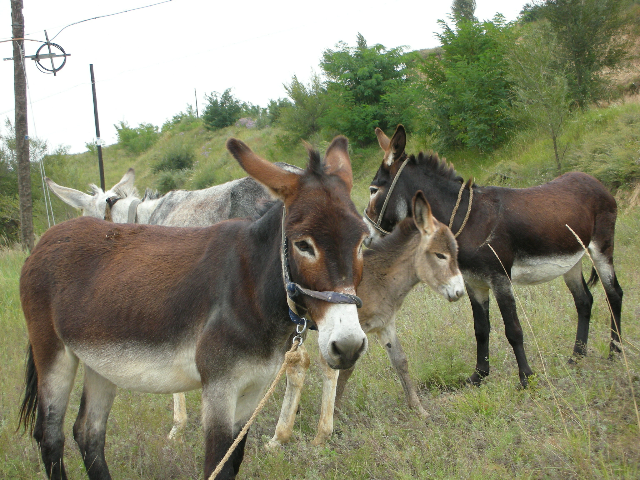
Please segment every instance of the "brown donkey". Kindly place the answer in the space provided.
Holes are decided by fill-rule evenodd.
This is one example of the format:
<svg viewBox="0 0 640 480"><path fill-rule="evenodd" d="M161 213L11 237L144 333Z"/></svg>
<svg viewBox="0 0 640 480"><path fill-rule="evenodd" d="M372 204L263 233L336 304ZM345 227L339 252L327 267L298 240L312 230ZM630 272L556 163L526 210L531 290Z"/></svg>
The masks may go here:
<svg viewBox="0 0 640 480"><path fill-rule="evenodd" d="M226 146L247 173L269 188L282 201L276 202L257 220L228 220L207 228L171 228L147 225L116 224L83 216L48 229L24 265L20 282L20 294L29 336L25 395L20 418L26 428L36 425L33 434L39 445L47 476L57 479L66 478L63 459L64 438L63 421L79 361L86 367L80 410L73 431L90 479L111 479L104 455L106 422L118 387L153 393L170 393L202 388L202 418L205 440L204 475L208 478L254 410L280 366L296 329L291 308L305 313L317 324L320 353L331 368L351 368L366 348L367 341L358 321L356 306L362 302L354 295L361 278L363 262L362 245L368 231L349 197L353 181L346 137L336 137L328 148L324 160L310 149L307 169L300 174L282 169L257 156L242 141L230 139ZM235 478L243 457L245 439L239 444L217 479Z"/></svg>
<svg viewBox="0 0 640 480"><path fill-rule="evenodd" d="M450 301L456 301L464 295L464 282L457 263L457 244L449 228L435 219L422 192L418 192L413 199L414 217L403 220L389 236L364 252L364 263L363 278L356 292L363 302L363 306L359 313L360 323L365 333L376 333L379 342L385 348L402 384L409 406L418 410L423 417L428 416L420 401L408 371L408 361L396 334L396 315L407 295L417 283L423 282ZM339 404L347 381L353 371L353 367L339 372L328 368L321 358L324 374L322 403L316 438L312 444L320 445L330 438L333 431L334 406ZM269 443L270 447L278 446L290 440L306 371L309 365L308 357L301 365L289 367L287 374L287 386L280 416L274 436Z"/></svg>
<svg viewBox="0 0 640 480"><path fill-rule="evenodd" d="M370 185L371 197L365 213L376 236L384 235L404 218L411 215L410 202L416 191L422 190L430 204L434 215L440 221L451 225L459 243L458 259L472 307L477 348L477 360L475 371L467 381L478 385L489 373L489 290L493 291L505 325L505 333L516 357L521 385L526 386L528 377L533 374L526 357L523 342L523 332L518 318L512 284L530 285L549 281L561 275L573 296L578 315L578 325L574 350L576 356L585 355L593 298L588 287L600 276L612 310L610 352L619 351L620 317L623 292L616 277L613 261L615 224L617 213L616 200L595 177L579 172L567 173L546 184L520 189L465 184L452 167L433 153L408 156L405 152L406 134L401 124L390 140L379 128L375 131L384 154L382 163ZM589 283L585 282L582 272L583 248L567 227L571 227L588 249L597 269L593 269Z"/></svg>

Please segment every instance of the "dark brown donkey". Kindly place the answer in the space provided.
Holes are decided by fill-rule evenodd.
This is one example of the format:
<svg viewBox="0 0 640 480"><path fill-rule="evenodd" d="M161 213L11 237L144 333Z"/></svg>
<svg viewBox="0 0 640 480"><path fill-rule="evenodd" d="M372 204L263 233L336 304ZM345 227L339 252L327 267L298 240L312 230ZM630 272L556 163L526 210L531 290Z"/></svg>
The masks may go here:
<svg viewBox="0 0 640 480"><path fill-rule="evenodd" d="M297 325L289 319L291 308L304 312L317 324L319 349L329 366L338 369L351 368L368 345L358 320L356 289L361 279L363 264L362 243L369 232L350 199L352 175L346 137L336 137L328 148L324 160L310 149L308 168L300 173L283 170L254 154L242 141L230 139L226 146L248 174L265 185L279 198L258 220L230 220L206 228L184 228L110 223L87 216L61 223L46 232L23 267L20 283L21 300L29 335L26 390L20 417L26 427L33 427L48 477L66 478L63 463L63 421L79 360L85 364L85 377L81 406L73 430L90 479L110 479L104 455L106 421L118 387L153 393L170 393L202 388L202 419L205 436L205 478L209 477L257 405L281 365ZM216 478L234 478L243 459L244 439Z"/></svg>
<svg viewBox="0 0 640 480"><path fill-rule="evenodd" d="M411 214L411 199L418 190L422 190L430 204L435 218L448 225L453 217L452 231L457 234L459 265L472 306L477 347L477 360L475 371L467 381L477 385L489 372L489 290L493 291L505 325L505 334L515 353L522 385L526 386L528 377L533 373L527 361L523 345L523 333L517 314L512 284L535 284L549 281L561 275L573 296L578 314L578 324L574 355L585 355L593 299L588 287L600 276L612 309L610 350L612 354L619 350L620 317L623 292L616 277L613 264L614 233L617 210L616 201L600 182L587 174L577 172L567 173L544 185L521 189L477 186L463 180L448 163L432 153L407 156L405 152L406 136L404 128L400 124L390 140L379 128L375 131L384 154L383 161L370 186L370 200L365 213L371 221L371 230L378 236L390 230L400 221ZM584 250L567 226L571 227L587 247L595 263L589 283L584 280L581 260Z"/></svg>

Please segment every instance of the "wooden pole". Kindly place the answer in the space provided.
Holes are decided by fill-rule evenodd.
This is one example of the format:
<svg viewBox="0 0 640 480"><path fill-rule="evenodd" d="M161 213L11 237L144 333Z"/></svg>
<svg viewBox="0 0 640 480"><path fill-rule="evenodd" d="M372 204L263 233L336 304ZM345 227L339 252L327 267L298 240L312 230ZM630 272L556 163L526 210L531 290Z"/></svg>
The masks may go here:
<svg viewBox="0 0 640 480"><path fill-rule="evenodd" d="M26 76L24 68L24 40L14 40L13 43L15 112L16 153L18 168L18 182L20 217L20 240L23 249L30 251L34 247L33 212L31 185L31 177L27 117L27 97ZM12 18L12 38L17 39L24 39L24 33L23 0L11 0Z"/></svg>
<svg viewBox="0 0 640 480"><path fill-rule="evenodd" d="M97 148L99 164L100 181L102 190L106 191L105 187L104 170L101 143L99 124L98 116L97 103L97 98L96 94L94 73L93 68L93 64L90 64L90 71L92 88L94 111L94 116L96 133L97 141Z"/></svg>

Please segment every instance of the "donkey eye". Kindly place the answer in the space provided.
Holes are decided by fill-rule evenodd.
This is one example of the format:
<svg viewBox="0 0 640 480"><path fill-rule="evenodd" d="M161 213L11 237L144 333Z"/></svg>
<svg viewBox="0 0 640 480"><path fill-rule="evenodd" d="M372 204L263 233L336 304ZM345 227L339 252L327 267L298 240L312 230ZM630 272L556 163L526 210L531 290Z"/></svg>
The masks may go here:
<svg viewBox="0 0 640 480"><path fill-rule="evenodd" d="M296 248L300 251L304 253L311 254L309 255L315 256L315 253L313 248L307 241L303 240L295 242L295 244Z"/></svg>
<svg viewBox="0 0 640 480"><path fill-rule="evenodd" d="M436 257L442 260L445 260L446 258L446 256L444 254L440 253L435 253Z"/></svg>
<svg viewBox="0 0 640 480"><path fill-rule="evenodd" d="M370 186L369 191L370 189L370 195L373 196L378 192L378 188L373 186Z"/></svg>

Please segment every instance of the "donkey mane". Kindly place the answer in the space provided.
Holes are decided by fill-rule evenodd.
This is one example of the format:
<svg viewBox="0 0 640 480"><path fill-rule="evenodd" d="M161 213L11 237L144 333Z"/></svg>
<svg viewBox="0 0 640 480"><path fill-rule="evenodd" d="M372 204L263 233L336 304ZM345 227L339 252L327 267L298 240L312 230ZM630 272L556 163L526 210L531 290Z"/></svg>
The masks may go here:
<svg viewBox="0 0 640 480"><path fill-rule="evenodd" d="M444 158L441 159L437 153L432 151L427 152L420 152L417 158L413 154L409 157L411 162L419 166L423 166L437 175L443 177L448 180L452 180L461 183L465 181L455 170L453 165Z"/></svg>
<svg viewBox="0 0 640 480"><path fill-rule="evenodd" d="M153 200L161 198L163 195L159 192L156 190L151 189L146 187L144 195L142 199L143 203L146 200Z"/></svg>
<svg viewBox="0 0 640 480"><path fill-rule="evenodd" d="M309 158L309 162L306 171L316 176L323 176L325 171L325 164L320 154L317 150L309 149L308 152Z"/></svg>

